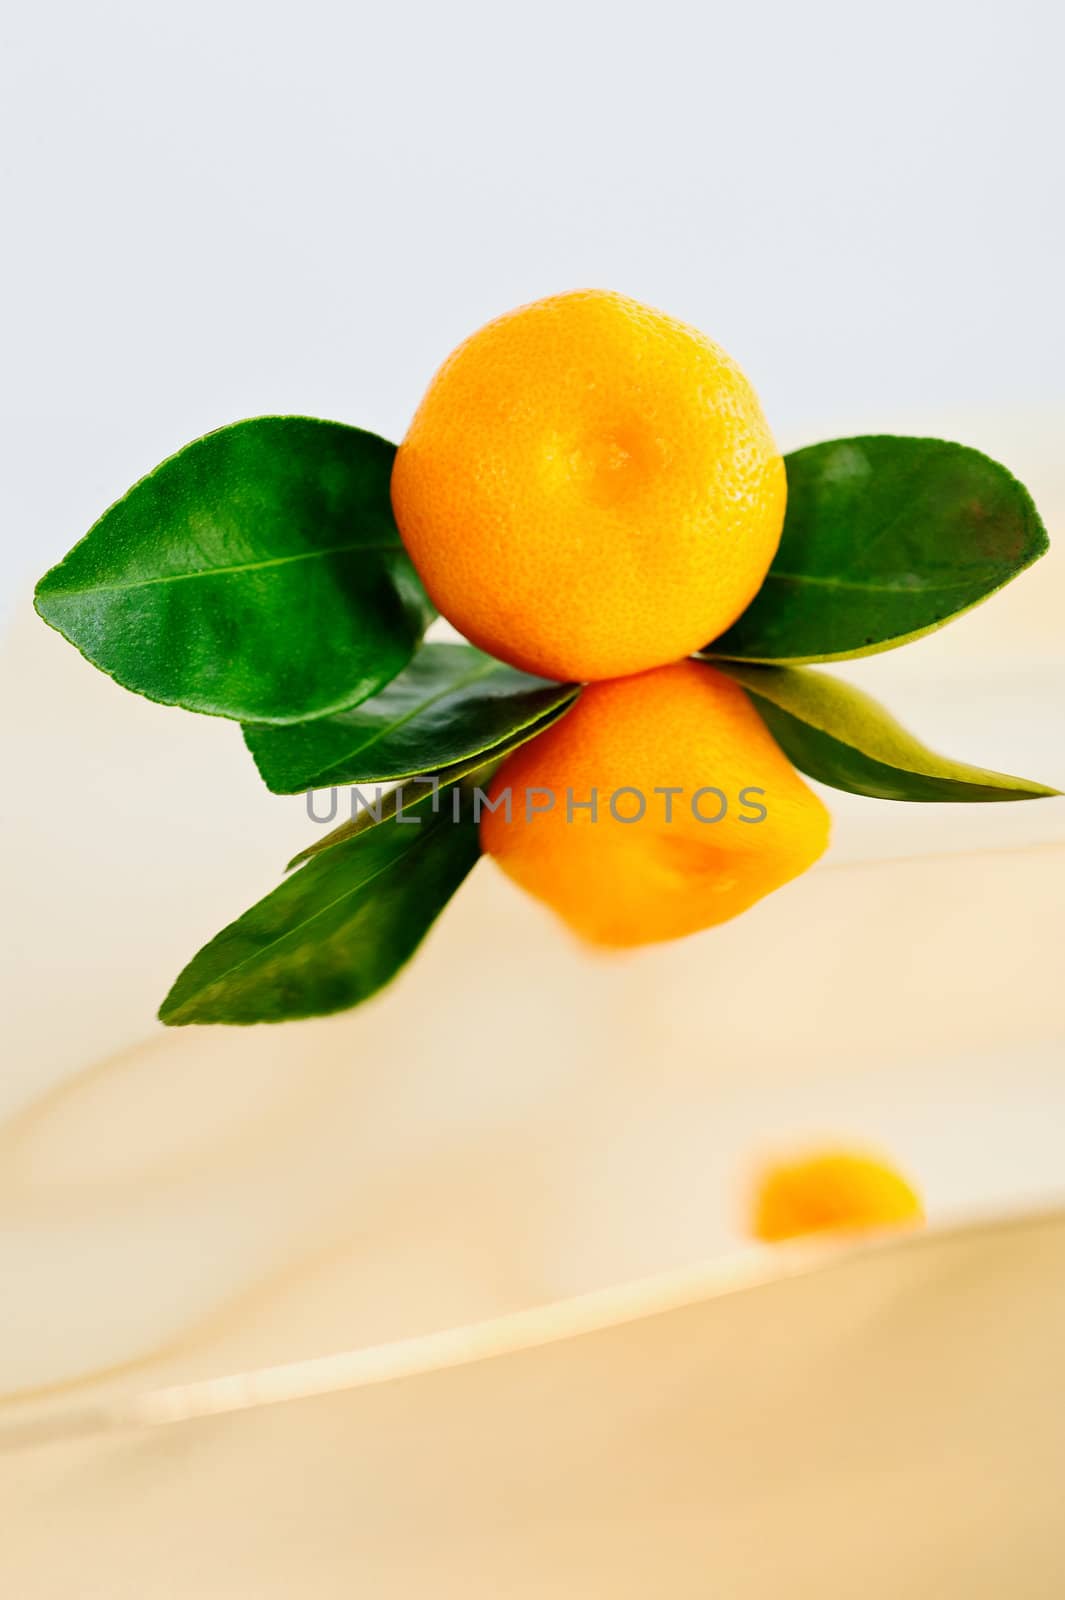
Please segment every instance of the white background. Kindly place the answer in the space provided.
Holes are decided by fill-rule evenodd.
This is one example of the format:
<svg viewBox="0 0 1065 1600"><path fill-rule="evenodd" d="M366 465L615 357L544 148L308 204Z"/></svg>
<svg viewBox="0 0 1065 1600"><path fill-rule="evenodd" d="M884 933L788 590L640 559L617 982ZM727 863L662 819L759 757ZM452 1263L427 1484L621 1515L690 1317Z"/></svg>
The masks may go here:
<svg viewBox="0 0 1065 1600"><path fill-rule="evenodd" d="M189 3L68 3L10 7L2 27L3 297L3 469L0 475L1 604L23 606L29 585L133 479L190 437L244 415L284 410L338 417L398 438L436 363L473 326L519 302L577 284L616 287L696 323L725 345L749 371L785 448L839 430L914 428L973 436L983 415L1044 415L1062 401L1062 60L1065 14L1053 1L682 5L483 4Z"/></svg>

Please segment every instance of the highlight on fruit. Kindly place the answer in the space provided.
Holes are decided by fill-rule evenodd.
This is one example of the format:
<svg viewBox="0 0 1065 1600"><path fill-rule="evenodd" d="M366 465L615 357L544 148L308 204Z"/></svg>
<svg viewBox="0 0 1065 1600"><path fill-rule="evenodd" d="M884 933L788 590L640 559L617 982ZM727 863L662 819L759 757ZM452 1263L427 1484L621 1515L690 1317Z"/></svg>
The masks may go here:
<svg viewBox="0 0 1065 1600"><path fill-rule="evenodd" d="M526 671L566 682L622 677L687 657L733 624L761 587L780 541L786 496L785 468L750 384L730 357L699 332L618 294L576 291L525 306L488 324L453 352L431 383L396 454L391 499L402 538L436 607L473 644Z"/></svg>
<svg viewBox="0 0 1065 1600"><path fill-rule="evenodd" d="M275 794L379 791L293 859L281 884L212 939L179 974L159 1012L167 1024L275 1022L343 1010L374 995L398 973L483 854L583 942L632 948L689 936L733 919L808 872L829 844L830 815L808 782L889 801L1019 802L1055 793L1040 783L959 762L930 750L865 693L817 667L893 649L939 628L988 598L1045 553L1048 537L1029 494L1005 467L961 443L877 434L818 443L781 457L751 385L734 360L700 331L616 293L585 289L553 296L495 319L465 341L438 369L399 446L351 424L296 416L253 417L198 438L139 480L37 584L36 610L100 670L147 699L236 722L264 783ZM441 616L462 641L424 637Z"/></svg>

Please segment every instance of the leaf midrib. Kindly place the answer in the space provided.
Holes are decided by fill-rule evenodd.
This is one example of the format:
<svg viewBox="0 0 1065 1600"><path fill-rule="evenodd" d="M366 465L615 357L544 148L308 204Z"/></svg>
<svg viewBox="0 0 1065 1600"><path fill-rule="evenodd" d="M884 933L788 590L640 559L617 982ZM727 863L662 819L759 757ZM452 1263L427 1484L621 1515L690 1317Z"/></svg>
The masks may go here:
<svg viewBox="0 0 1065 1600"><path fill-rule="evenodd" d="M52 588L40 587L40 595L70 596L105 593L122 593L130 590L195 579L206 579L274 568L299 562L357 551L372 553L402 553L404 548L400 540L388 543L349 542L340 546L319 548L264 560L155 576L118 584L96 584L78 588L66 586Z"/></svg>
<svg viewBox="0 0 1065 1600"><path fill-rule="evenodd" d="M987 576L995 575L1003 568L997 566L983 569L969 577L939 584L867 581L804 573L792 573L773 569L768 573L764 582L784 581L808 584L816 586L870 592L878 592L916 595L957 590L966 590L975 582L980 582Z"/></svg>
<svg viewBox="0 0 1065 1600"><path fill-rule="evenodd" d="M383 740L398 729L406 725L452 694L456 694L500 670L500 662L489 661L478 665L465 675L421 701L407 713L398 717L358 744L348 749L320 773L321 778L327 778L346 762Z"/></svg>
<svg viewBox="0 0 1065 1600"><path fill-rule="evenodd" d="M989 789L995 792L1028 793L1031 786L1010 774L1004 774L963 762L952 763L963 776L937 770L934 766L915 766L909 761L894 755L889 758L865 747L826 725L824 721L813 714L801 713L765 692L745 686L752 695L763 699L797 723L808 727L888 772L897 771L943 784ZM916 748L917 755L937 763L944 759L912 735L906 734ZM889 722L897 727L901 726L890 714L878 708Z"/></svg>
<svg viewBox="0 0 1065 1600"><path fill-rule="evenodd" d="M399 862L408 860L434 831L430 829L413 839L402 855L391 858L371 874L321 907L313 914L224 970L197 992L202 997L218 984L231 979L244 968L266 956L276 948L312 926L314 922L345 901L371 885ZM179 1011L192 1001L194 996L180 1006Z"/></svg>

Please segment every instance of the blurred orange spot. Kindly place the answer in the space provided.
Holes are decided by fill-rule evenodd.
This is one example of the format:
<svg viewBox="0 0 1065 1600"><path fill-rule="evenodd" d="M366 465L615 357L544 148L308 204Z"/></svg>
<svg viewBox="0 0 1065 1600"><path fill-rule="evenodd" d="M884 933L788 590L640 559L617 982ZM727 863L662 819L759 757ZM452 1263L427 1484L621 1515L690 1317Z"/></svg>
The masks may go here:
<svg viewBox="0 0 1065 1600"><path fill-rule="evenodd" d="M886 1161L866 1153L838 1149L816 1152L767 1166L756 1183L749 1231L762 1242L775 1242L827 1231L849 1231L914 1226L925 1220L922 1200L908 1181Z"/></svg>

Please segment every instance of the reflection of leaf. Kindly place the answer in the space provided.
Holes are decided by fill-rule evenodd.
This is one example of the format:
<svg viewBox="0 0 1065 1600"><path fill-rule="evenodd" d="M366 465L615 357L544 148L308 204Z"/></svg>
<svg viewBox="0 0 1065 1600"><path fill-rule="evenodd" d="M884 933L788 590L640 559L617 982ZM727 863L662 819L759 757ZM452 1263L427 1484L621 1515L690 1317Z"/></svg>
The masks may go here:
<svg viewBox="0 0 1065 1600"><path fill-rule="evenodd" d="M407 668L375 696L357 706L312 721L287 726L245 725L244 736L262 777L274 793L296 793L328 786L392 781L449 766L497 746L577 696L576 686L551 683L527 675L465 644L435 643L424 645Z"/></svg>
<svg viewBox="0 0 1065 1600"><path fill-rule="evenodd" d="M478 786L485 788L500 763L511 751L551 726L570 710L574 702L575 695L534 723L519 730L503 743L489 751L480 752L448 767L417 775L380 796L380 807L374 794L363 797L370 804L358 807L352 816L325 836L299 852L287 865L289 870L363 831L395 816L400 803L404 811L412 810L427 802L432 805L435 798L464 778L475 780Z"/></svg>
<svg viewBox="0 0 1065 1600"><path fill-rule="evenodd" d="M814 779L836 788L881 799L928 802L1025 800L1053 796L1059 791L1025 780L942 758L916 740L872 698L830 674L792 667L773 667L722 661L714 664L739 682L749 693L772 734L792 763Z"/></svg>
<svg viewBox="0 0 1065 1600"><path fill-rule="evenodd" d="M380 794L362 795L362 803L352 808L352 815L328 834L303 849L289 862L286 871L291 871L305 862L363 832L384 822L391 822L401 808L403 813L414 812L424 805L439 805L442 794L463 778L484 771L487 775L493 764L492 756L478 755L432 774L424 774L403 782Z"/></svg>
<svg viewBox="0 0 1065 1600"><path fill-rule="evenodd" d="M328 713L373 694L405 667L433 613L399 538L389 503L394 446L372 434L342 424L296 417L264 417L227 426L192 443L137 483L39 583L35 603L42 617L120 684L159 702L245 720L287 722Z"/></svg>
<svg viewBox="0 0 1065 1600"><path fill-rule="evenodd" d="M706 652L718 656L767 661L820 661L865 655L897 646L934 629L985 599L1039 557L1048 546L1045 530L1027 491L1005 468L973 449L936 439L875 436L829 441L787 456L788 501L782 542L761 590L746 611Z"/></svg>
<svg viewBox="0 0 1065 1600"><path fill-rule="evenodd" d="M166 1024L275 1022L331 1013L360 1003L382 988L411 956L444 906L475 864L479 854L478 831L467 813L457 823L448 810L421 806L403 824L396 820L361 832L307 864L208 943L181 973L159 1011Z"/></svg>

